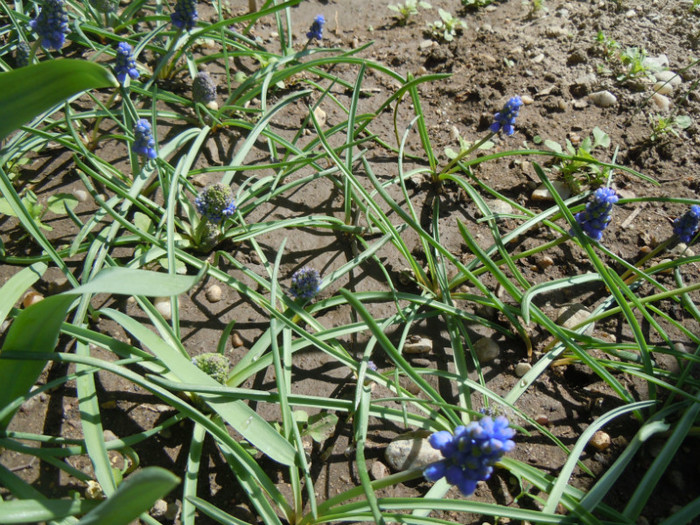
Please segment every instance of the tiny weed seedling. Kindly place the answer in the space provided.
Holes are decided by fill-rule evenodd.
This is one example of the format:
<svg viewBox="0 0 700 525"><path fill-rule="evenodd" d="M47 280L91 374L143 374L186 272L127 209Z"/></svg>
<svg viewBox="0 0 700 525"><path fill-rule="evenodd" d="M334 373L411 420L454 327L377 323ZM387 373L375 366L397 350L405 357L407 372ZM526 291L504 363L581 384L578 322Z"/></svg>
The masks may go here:
<svg viewBox="0 0 700 525"><path fill-rule="evenodd" d="M591 136L582 140L578 146L574 146L570 140L566 139L565 148L551 140L545 140L544 145L557 153L567 152L572 158L554 164L553 169L559 172L562 178L574 191L578 193L583 182L594 186L604 183L608 176L610 170L589 162L595 159L592 151L598 148L607 149L610 145L610 137L599 128L595 126Z"/></svg>
<svg viewBox="0 0 700 525"><path fill-rule="evenodd" d="M418 0L406 0L404 4L391 4L387 6L391 11L395 12L394 17L397 21L398 25L404 26L411 22L412 17L418 14L418 8L428 9L432 8L431 4L427 2Z"/></svg>
<svg viewBox="0 0 700 525"><path fill-rule="evenodd" d="M613 39L606 36L604 32L598 31L596 38L597 47L603 55L606 61L610 61L614 59L620 47L619 43Z"/></svg>
<svg viewBox="0 0 700 525"><path fill-rule="evenodd" d="M432 39L441 42L451 42L458 33L467 27L466 23L462 20L453 16L451 13L442 9L439 9L439 14L441 19L428 24L426 32Z"/></svg>
<svg viewBox="0 0 700 525"><path fill-rule="evenodd" d="M649 114L649 120L651 127L650 141L655 142L670 134L679 139L680 135L679 132L689 128L692 124L692 119L686 115L678 115L674 117L666 117L659 115L655 115Z"/></svg>
<svg viewBox="0 0 700 525"><path fill-rule="evenodd" d="M493 3L493 0L461 0L464 7L471 9L476 9L487 6Z"/></svg>
<svg viewBox="0 0 700 525"><path fill-rule="evenodd" d="M652 73L652 68L647 64L645 60L648 55L644 48L636 47L628 47L618 55L622 68L622 73L616 77L618 81L623 82L644 77L650 77Z"/></svg>

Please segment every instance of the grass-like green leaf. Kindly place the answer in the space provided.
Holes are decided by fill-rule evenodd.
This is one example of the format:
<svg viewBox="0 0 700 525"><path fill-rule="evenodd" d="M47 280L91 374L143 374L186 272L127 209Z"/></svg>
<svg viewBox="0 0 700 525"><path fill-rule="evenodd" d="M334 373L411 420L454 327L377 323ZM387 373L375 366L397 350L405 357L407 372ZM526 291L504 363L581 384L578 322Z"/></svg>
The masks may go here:
<svg viewBox="0 0 700 525"><path fill-rule="evenodd" d="M122 525L136 519L140 514L149 510L157 499L161 498L173 489L180 482L179 478L170 472L160 467L147 467L142 470L133 474L122 483L113 495L87 514L79 521L79 525Z"/></svg>
<svg viewBox="0 0 700 525"><path fill-rule="evenodd" d="M0 74L0 105L3 109L3 117L0 121L0 139L5 137L20 126L54 105L79 92L96 88L116 87L118 83L111 73L101 65L81 60L65 59L44 62Z"/></svg>

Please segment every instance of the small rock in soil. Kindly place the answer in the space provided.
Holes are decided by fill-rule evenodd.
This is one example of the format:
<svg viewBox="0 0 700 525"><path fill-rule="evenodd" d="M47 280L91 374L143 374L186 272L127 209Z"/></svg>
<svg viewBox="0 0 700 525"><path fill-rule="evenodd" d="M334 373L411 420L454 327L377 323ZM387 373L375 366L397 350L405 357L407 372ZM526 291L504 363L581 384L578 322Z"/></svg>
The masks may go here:
<svg viewBox="0 0 700 525"><path fill-rule="evenodd" d="M29 291L24 297L22 304L25 309L43 300L45 296L35 291Z"/></svg>
<svg viewBox="0 0 700 525"><path fill-rule="evenodd" d="M389 474L388 467L380 461L375 460L370 468L370 475L374 480L378 480L386 478Z"/></svg>
<svg viewBox="0 0 700 525"><path fill-rule="evenodd" d="M323 127L326 123L327 119L327 116L325 111L319 107L314 108L314 115L318 123L319 127Z"/></svg>
<svg viewBox="0 0 700 525"><path fill-rule="evenodd" d="M206 289L205 295L206 299L211 303L219 302L222 298L223 293L221 288L217 285L212 285Z"/></svg>
<svg viewBox="0 0 700 525"><path fill-rule="evenodd" d="M548 256L544 255L542 256L537 258L535 262L535 263L540 271L544 271L547 268L551 267L554 263L553 259Z"/></svg>
<svg viewBox="0 0 700 525"><path fill-rule="evenodd" d="M232 344L234 348L238 348L242 346L245 344L238 332L233 332L231 336Z"/></svg>
<svg viewBox="0 0 700 525"><path fill-rule="evenodd" d="M544 426L549 425L550 423L548 416L544 414L539 414L534 418L537 423Z"/></svg>
<svg viewBox="0 0 700 525"><path fill-rule="evenodd" d="M500 355L500 346L492 339L488 337L482 337L474 343L474 350L480 363L491 361Z"/></svg>
<svg viewBox="0 0 700 525"><path fill-rule="evenodd" d="M668 83L673 88L681 84L681 78L678 74L673 71L668 70L664 70L653 73L655 77L658 82Z"/></svg>
<svg viewBox="0 0 700 525"><path fill-rule="evenodd" d="M407 438L393 440L388 446L385 452L385 458L390 467L396 471L401 471L416 468L422 468L430 464L441 460L443 457L441 452L431 446L426 438L420 437Z"/></svg>
<svg viewBox="0 0 700 525"><path fill-rule="evenodd" d="M150 512L150 515L155 518L164 518L168 508L168 505L166 501L162 499L158 499L154 504Z"/></svg>
<svg viewBox="0 0 700 525"><path fill-rule="evenodd" d="M433 343L430 339L418 336L413 335L408 337L408 339L404 346L404 352L407 354L422 354L431 352L433 348Z"/></svg>
<svg viewBox="0 0 700 525"><path fill-rule="evenodd" d="M571 329L585 320L590 317L590 313L586 308L579 304L574 304L561 308L558 312L558 316L555 322L560 325L566 328ZM590 323L585 329L583 333L586 335L592 335L595 328L595 323Z"/></svg>
<svg viewBox="0 0 700 525"><path fill-rule="evenodd" d="M617 98L609 91L605 90L605 91L594 92L589 95L589 100L595 105L599 107L604 108L611 107L617 103Z"/></svg>
<svg viewBox="0 0 700 525"><path fill-rule="evenodd" d="M154 299L154 305L157 311L162 315L164 319L168 320L171 319L172 315L170 300L170 297L158 297Z"/></svg>
<svg viewBox="0 0 700 525"><path fill-rule="evenodd" d="M494 214L512 214L513 210L512 206L506 202L502 200L498 199L494 199L492 200L487 200L486 202L488 206Z"/></svg>
<svg viewBox="0 0 700 525"><path fill-rule="evenodd" d="M531 196L532 200L537 201L549 201L553 200L552 196L549 191L544 185L539 185L533 192ZM571 195L571 189L567 183L560 181L552 181L552 185L562 199L568 199Z"/></svg>
<svg viewBox="0 0 700 525"><path fill-rule="evenodd" d="M667 97L658 93L654 93L651 98L651 101L658 111L665 112L669 112L671 105L671 100Z"/></svg>
<svg viewBox="0 0 700 525"><path fill-rule="evenodd" d="M522 362L516 365L515 369L515 373L517 377L523 377L528 371L532 369L532 365L530 363Z"/></svg>
<svg viewBox="0 0 700 525"><path fill-rule="evenodd" d="M599 431L595 432L590 441L591 446L595 448L600 451L605 451L610 447L611 443L611 439L609 435L603 431Z"/></svg>
<svg viewBox="0 0 700 525"><path fill-rule="evenodd" d="M77 201L83 202L87 201L88 197L88 192L82 189L77 189L72 192L74 196L79 200Z"/></svg>
<svg viewBox="0 0 700 525"><path fill-rule="evenodd" d="M71 286L68 280L65 276L61 276L56 279L48 283L48 290L51 295L59 293L66 291L71 288Z"/></svg>

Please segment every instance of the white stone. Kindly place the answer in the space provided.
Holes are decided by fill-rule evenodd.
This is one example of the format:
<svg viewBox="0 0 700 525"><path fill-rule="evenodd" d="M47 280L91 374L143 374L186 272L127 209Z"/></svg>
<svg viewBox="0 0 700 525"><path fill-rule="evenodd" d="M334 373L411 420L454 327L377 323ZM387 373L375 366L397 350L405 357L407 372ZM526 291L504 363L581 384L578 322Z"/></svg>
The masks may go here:
<svg viewBox="0 0 700 525"><path fill-rule="evenodd" d="M643 65L648 68L655 70L661 70L669 67L669 59L665 54L661 54L657 56L650 56L646 57L643 61Z"/></svg>
<svg viewBox="0 0 700 525"><path fill-rule="evenodd" d="M658 93L652 94L651 100L652 104L656 107L658 111L665 112L669 111L671 106L671 100L667 97Z"/></svg>
<svg viewBox="0 0 700 525"><path fill-rule="evenodd" d="M589 100L595 105L599 107L604 108L611 107L617 103L617 98L609 91L605 90L592 93L589 96Z"/></svg>
<svg viewBox="0 0 700 525"><path fill-rule="evenodd" d="M513 213L513 209L511 205L503 200L497 199L493 199L486 202L488 206L494 214L502 214L507 215Z"/></svg>
<svg viewBox="0 0 700 525"><path fill-rule="evenodd" d="M157 311L162 315L164 319L168 320L172 318L172 313L170 301L170 297L156 297L153 303Z"/></svg>
<svg viewBox="0 0 700 525"><path fill-rule="evenodd" d="M210 303L214 303L219 302L222 298L223 293L221 287L217 285L212 285L207 288L205 293L205 297Z"/></svg>
<svg viewBox="0 0 700 525"><path fill-rule="evenodd" d="M409 336L407 341L404 345L403 349L406 354L422 354L431 352L433 348L433 344L432 340L427 338L416 336Z"/></svg>
<svg viewBox="0 0 700 525"><path fill-rule="evenodd" d="M85 202L88 198L88 192L82 189L77 189L72 192L75 197L81 202Z"/></svg>
<svg viewBox="0 0 700 525"><path fill-rule="evenodd" d="M534 190L531 197L534 201L551 201L553 198L548 189L543 184ZM552 181L552 185L562 199L568 199L571 195L571 189L567 183L560 181Z"/></svg>
<svg viewBox="0 0 700 525"><path fill-rule="evenodd" d="M583 322L590 317L590 312L580 304L573 304L562 308L558 312L558 316L556 320L556 323L566 328L571 329ZM585 326L583 334L586 335L592 335L595 328L595 323L591 323Z"/></svg>
<svg viewBox="0 0 700 525"><path fill-rule="evenodd" d="M500 347L494 340L488 337L482 337L474 343L474 350L480 363L491 361L500 355Z"/></svg>
<svg viewBox="0 0 700 525"><path fill-rule="evenodd" d="M654 85L654 91L659 94L663 95L667 95L672 93L673 91L673 85L669 83L661 82L656 82Z"/></svg>
<svg viewBox="0 0 700 525"><path fill-rule="evenodd" d="M532 369L532 365L529 363L525 362L521 362L516 365L515 369L515 373L517 377L523 377L528 371Z"/></svg>
<svg viewBox="0 0 700 525"><path fill-rule="evenodd" d="M317 121L319 126L322 127L326 124L327 118L326 112L322 109L320 107L316 107L314 110L314 115Z"/></svg>
<svg viewBox="0 0 700 525"><path fill-rule="evenodd" d="M422 468L430 464L441 460L443 457L441 452L431 446L426 438L418 437L403 439L397 439L391 442L386 449L385 454L385 458L390 467L396 471L401 471L416 468Z"/></svg>
<svg viewBox="0 0 700 525"><path fill-rule="evenodd" d="M664 70L653 73L655 77L658 82L667 82L674 87L680 85L682 80L680 76L673 71L667 70Z"/></svg>
<svg viewBox="0 0 700 525"><path fill-rule="evenodd" d="M389 471L386 465L380 461L376 459L370 468L370 474L374 480L379 480L385 478L389 475Z"/></svg>

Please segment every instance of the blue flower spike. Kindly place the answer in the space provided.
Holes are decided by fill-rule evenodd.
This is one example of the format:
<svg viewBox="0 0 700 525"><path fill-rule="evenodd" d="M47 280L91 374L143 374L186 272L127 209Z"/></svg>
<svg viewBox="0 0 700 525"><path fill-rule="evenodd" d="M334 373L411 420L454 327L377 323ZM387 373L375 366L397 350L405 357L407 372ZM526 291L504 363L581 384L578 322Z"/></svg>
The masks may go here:
<svg viewBox="0 0 700 525"><path fill-rule="evenodd" d="M145 119L139 119L134 126L134 132L135 138L132 147L133 152L139 155L146 155L150 159L154 159L158 156L155 150L155 141L152 134L150 123Z"/></svg>
<svg viewBox="0 0 700 525"><path fill-rule="evenodd" d="M674 221L673 233L677 235L680 241L686 244L690 242L697 232L700 224L700 205L692 205L689 211Z"/></svg>
<svg viewBox="0 0 700 525"><path fill-rule="evenodd" d="M440 451L444 459L429 465L424 469L423 474L426 479L433 482L445 477L448 482L458 488L465 497L473 494L479 481L489 479L493 471L493 465L497 463L505 453L513 450L515 430L510 428L508 420L503 416L499 416L494 419L486 415L478 421L474 421L465 426L458 426L452 435L449 431L440 431L434 433L427 439L433 448Z"/></svg>
<svg viewBox="0 0 700 525"><path fill-rule="evenodd" d="M124 84L127 75L132 79L137 79L140 75L136 67L132 52L132 46L125 42L120 42L117 47L115 70L115 75L120 84Z"/></svg>
<svg viewBox="0 0 700 525"><path fill-rule="evenodd" d="M310 29L306 36L309 40L314 39L318 40L322 40L323 34L323 27L325 23L325 19L324 16L319 14L315 17Z"/></svg>
<svg viewBox="0 0 700 525"><path fill-rule="evenodd" d="M591 238L597 241L601 241L603 231L607 226L611 219L611 213L613 205L618 201L618 197L613 189L607 188L599 188L594 194L592 199L586 206L585 210L576 214L575 219L587 235Z"/></svg>
<svg viewBox="0 0 700 525"><path fill-rule="evenodd" d="M221 183L216 183L203 189L195 200L195 207L202 217L212 223L218 224L234 214L236 207L232 191L230 187Z"/></svg>
<svg viewBox="0 0 700 525"><path fill-rule="evenodd" d="M506 135L510 136L514 134L514 127L515 121L523 104L522 100L519 96L515 96L510 98L501 111L497 112L494 116L494 121L490 127L490 132L497 133L502 129Z"/></svg>
<svg viewBox="0 0 700 525"><path fill-rule="evenodd" d="M307 267L303 267L295 272L292 276L291 281L290 294L296 299L300 298L308 300L314 297L319 292L320 286L320 275L318 271L313 268Z"/></svg>
<svg viewBox="0 0 700 525"><path fill-rule="evenodd" d="M45 0L44 5L35 18L30 21L29 25L40 37L42 46L48 49L59 50L64 46L66 36L69 32L67 11L66 11L63 0Z"/></svg>
<svg viewBox="0 0 700 525"><path fill-rule="evenodd" d="M177 29L189 31L193 29L198 19L197 2L193 0L177 0L174 11L171 15L171 22Z"/></svg>

